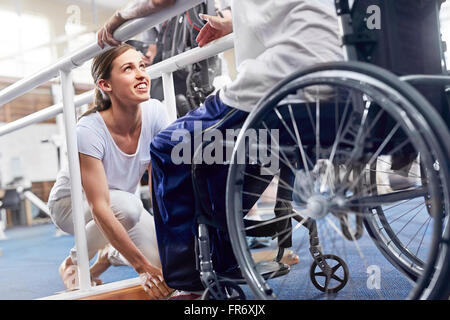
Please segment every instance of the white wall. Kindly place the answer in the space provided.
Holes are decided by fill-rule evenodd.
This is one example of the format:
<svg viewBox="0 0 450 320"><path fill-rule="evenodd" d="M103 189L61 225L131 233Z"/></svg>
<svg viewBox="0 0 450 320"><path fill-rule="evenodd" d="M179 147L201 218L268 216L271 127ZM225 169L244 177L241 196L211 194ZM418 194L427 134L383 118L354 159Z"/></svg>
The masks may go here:
<svg viewBox="0 0 450 320"><path fill-rule="evenodd" d="M56 124L36 124L0 137L0 184L4 185L13 179L14 169L12 166L12 159L16 158L20 159L21 166L25 179L30 182L55 180L58 168L56 147L50 143L40 143L44 139L49 139L54 135L58 135L58 129Z"/></svg>

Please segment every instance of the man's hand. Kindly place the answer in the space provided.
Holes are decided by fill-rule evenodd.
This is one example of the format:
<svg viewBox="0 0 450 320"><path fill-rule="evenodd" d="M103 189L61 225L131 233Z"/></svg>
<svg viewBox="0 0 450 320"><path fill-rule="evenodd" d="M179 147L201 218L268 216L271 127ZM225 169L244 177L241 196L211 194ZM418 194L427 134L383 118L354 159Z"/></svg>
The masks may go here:
<svg viewBox="0 0 450 320"><path fill-rule="evenodd" d="M231 13L228 10L223 12L224 17L205 15L207 14L199 14L200 18L207 21L207 22L200 31L196 39L200 47L205 45L228 34L233 32Z"/></svg>
<svg viewBox="0 0 450 320"><path fill-rule="evenodd" d="M143 57L143 60L147 67L153 64L154 59L157 53L157 45L152 43L151 45L150 43L146 53Z"/></svg>
<svg viewBox="0 0 450 320"><path fill-rule="evenodd" d="M116 29L126 21L126 20L122 18L120 14L117 11L105 24L98 32L97 35L97 41L99 46L103 49L106 43L107 44L111 46L117 46L121 44L121 42L113 38L113 34Z"/></svg>

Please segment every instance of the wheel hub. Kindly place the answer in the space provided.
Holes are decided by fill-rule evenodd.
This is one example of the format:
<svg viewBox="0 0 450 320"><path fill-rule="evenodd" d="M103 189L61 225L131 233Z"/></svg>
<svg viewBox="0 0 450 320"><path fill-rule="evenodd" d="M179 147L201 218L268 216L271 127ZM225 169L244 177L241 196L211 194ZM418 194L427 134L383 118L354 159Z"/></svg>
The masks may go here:
<svg viewBox="0 0 450 320"><path fill-rule="evenodd" d="M318 220L323 218L329 213L329 209L328 200L322 195L318 194L310 197L307 202L306 207L306 215L315 220Z"/></svg>

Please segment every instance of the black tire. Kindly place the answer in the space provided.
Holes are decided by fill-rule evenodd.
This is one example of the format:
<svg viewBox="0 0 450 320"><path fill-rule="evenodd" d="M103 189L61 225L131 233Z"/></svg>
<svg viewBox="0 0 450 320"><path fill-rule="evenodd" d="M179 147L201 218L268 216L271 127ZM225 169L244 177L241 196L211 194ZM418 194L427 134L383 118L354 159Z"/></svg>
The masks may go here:
<svg viewBox="0 0 450 320"><path fill-rule="evenodd" d="M320 176L319 191L311 189L309 195L296 202L291 199L280 199L299 205L313 200L311 207L301 213L316 212L328 217L329 211L337 216L344 211L362 215L366 218L374 206L367 201L375 201L377 205L395 201L402 197L420 197L425 190L435 201L440 201L442 206L434 206L430 226L432 232L426 235L429 241L422 271L408 296L411 299L442 299L448 294L449 272L449 232L448 215L443 215L442 205L448 213L449 205L449 185L450 135L443 121L426 100L413 88L390 73L373 65L357 62L324 64L293 74L282 81L263 98L244 124L235 146L228 175L227 190L227 221L234 252L238 260L243 274L257 298L272 299L277 297L269 281L265 281L258 273L245 240L246 231L243 222L243 198L246 193L244 189L250 166L248 150L245 144L245 134L249 129L268 128L265 122L270 120L270 128L280 128L286 138L293 140L278 148L295 145L298 149L296 163L285 156L285 165L291 168L294 175L300 171L309 172L306 164L310 162L313 170L324 159L333 164L343 161L350 168L352 163L363 163L369 167L380 154L399 151L410 147L421 156L421 162L427 173L426 191L423 187L406 192L383 197L368 190L358 192L354 185L365 179L365 175L357 175L355 181L350 180L352 169L343 179L330 182L330 190L335 191L334 195L324 195L324 182L328 184L328 173L324 178ZM339 135L321 138L323 133L319 129L322 119L316 116L316 127L311 116L311 125L316 132L315 156L313 147L301 143L298 132L294 133L297 121L304 115L302 126L307 124L306 103L300 104L288 103L299 96L306 102L314 92L323 89L322 93L315 96L316 103L330 101L331 97L336 100L335 109L340 120L339 127L345 127L353 121L362 123L355 133L353 144ZM349 117L340 107L341 95L347 97L345 105L351 105ZM246 150L244 164L236 162L241 150ZM381 113L386 128L384 132L377 123ZM291 114L292 125L287 125L282 114ZM312 170L301 183L307 189ZM441 164L438 171L432 166L436 161ZM293 187L292 194L301 193L298 188ZM331 189L331 183L337 183L339 187ZM310 138L303 127L302 135ZM314 207L321 208L322 203L327 209L310 209ZM321 220L323 216L315 215L314 219ZM335 123L336 132L343 133ZM286 183L285 188L294 186ZM301 162L302 168L296 167ZM319 177L312 184L317 184ZM292 104L296 109L294 114ZM366 128L370 134L365 133Z"/></svg>
<svg viewBox="0 0 450 320"><path fill-rule="evenodd" d="M222 297L220 297L220 300L225 300L229 301L234 300L246 300L246 298L245 294L238 284L232 281L224 280L219 280L219 286L220 286L222 290L221 291ZM217 300L211 295L209 287L208 289L207 287L201 297L201 300Z"/></svg>
<svg viewBox="0 0 450 320"><path fill-rule="evenodd" d="M325 293L329 294L333 293L337 293L344 288L348 281L349 277L349 270L347 265L343 259L335 255L327 254L322 257L330 264L329 260L338 262L330 265L330 276L325 272L319 268L318 264L314 261L310 268L310 277L313 284L317 289ZM319 277L323 277L324 284L322 281L319 281ZM341 274L337 274L337 272L341 272ZM330 281L331 283L327 282Z"/></svg>

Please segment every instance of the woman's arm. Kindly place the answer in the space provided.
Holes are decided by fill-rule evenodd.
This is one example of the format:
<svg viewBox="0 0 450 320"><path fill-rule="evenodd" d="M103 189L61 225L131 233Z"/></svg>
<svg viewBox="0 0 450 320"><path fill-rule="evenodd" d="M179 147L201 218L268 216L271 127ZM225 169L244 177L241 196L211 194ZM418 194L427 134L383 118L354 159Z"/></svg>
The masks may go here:
<svg viewBox="0 0 450 320"><path fill-rule="evenodd" d="M98 227L109 241L131 264L138 274L143 274L147 273L159 283L162 278L162 274L161 270L151 265L149 262L132 241L127 232L123 226L114 215L110 206L109 191L103 165L100 160L84 154L80 154L80 163L82 184L95 221ZM164 281L163 285L155 286L148 294L155 298L160 298L165 296L170 292Z"/></svg>

